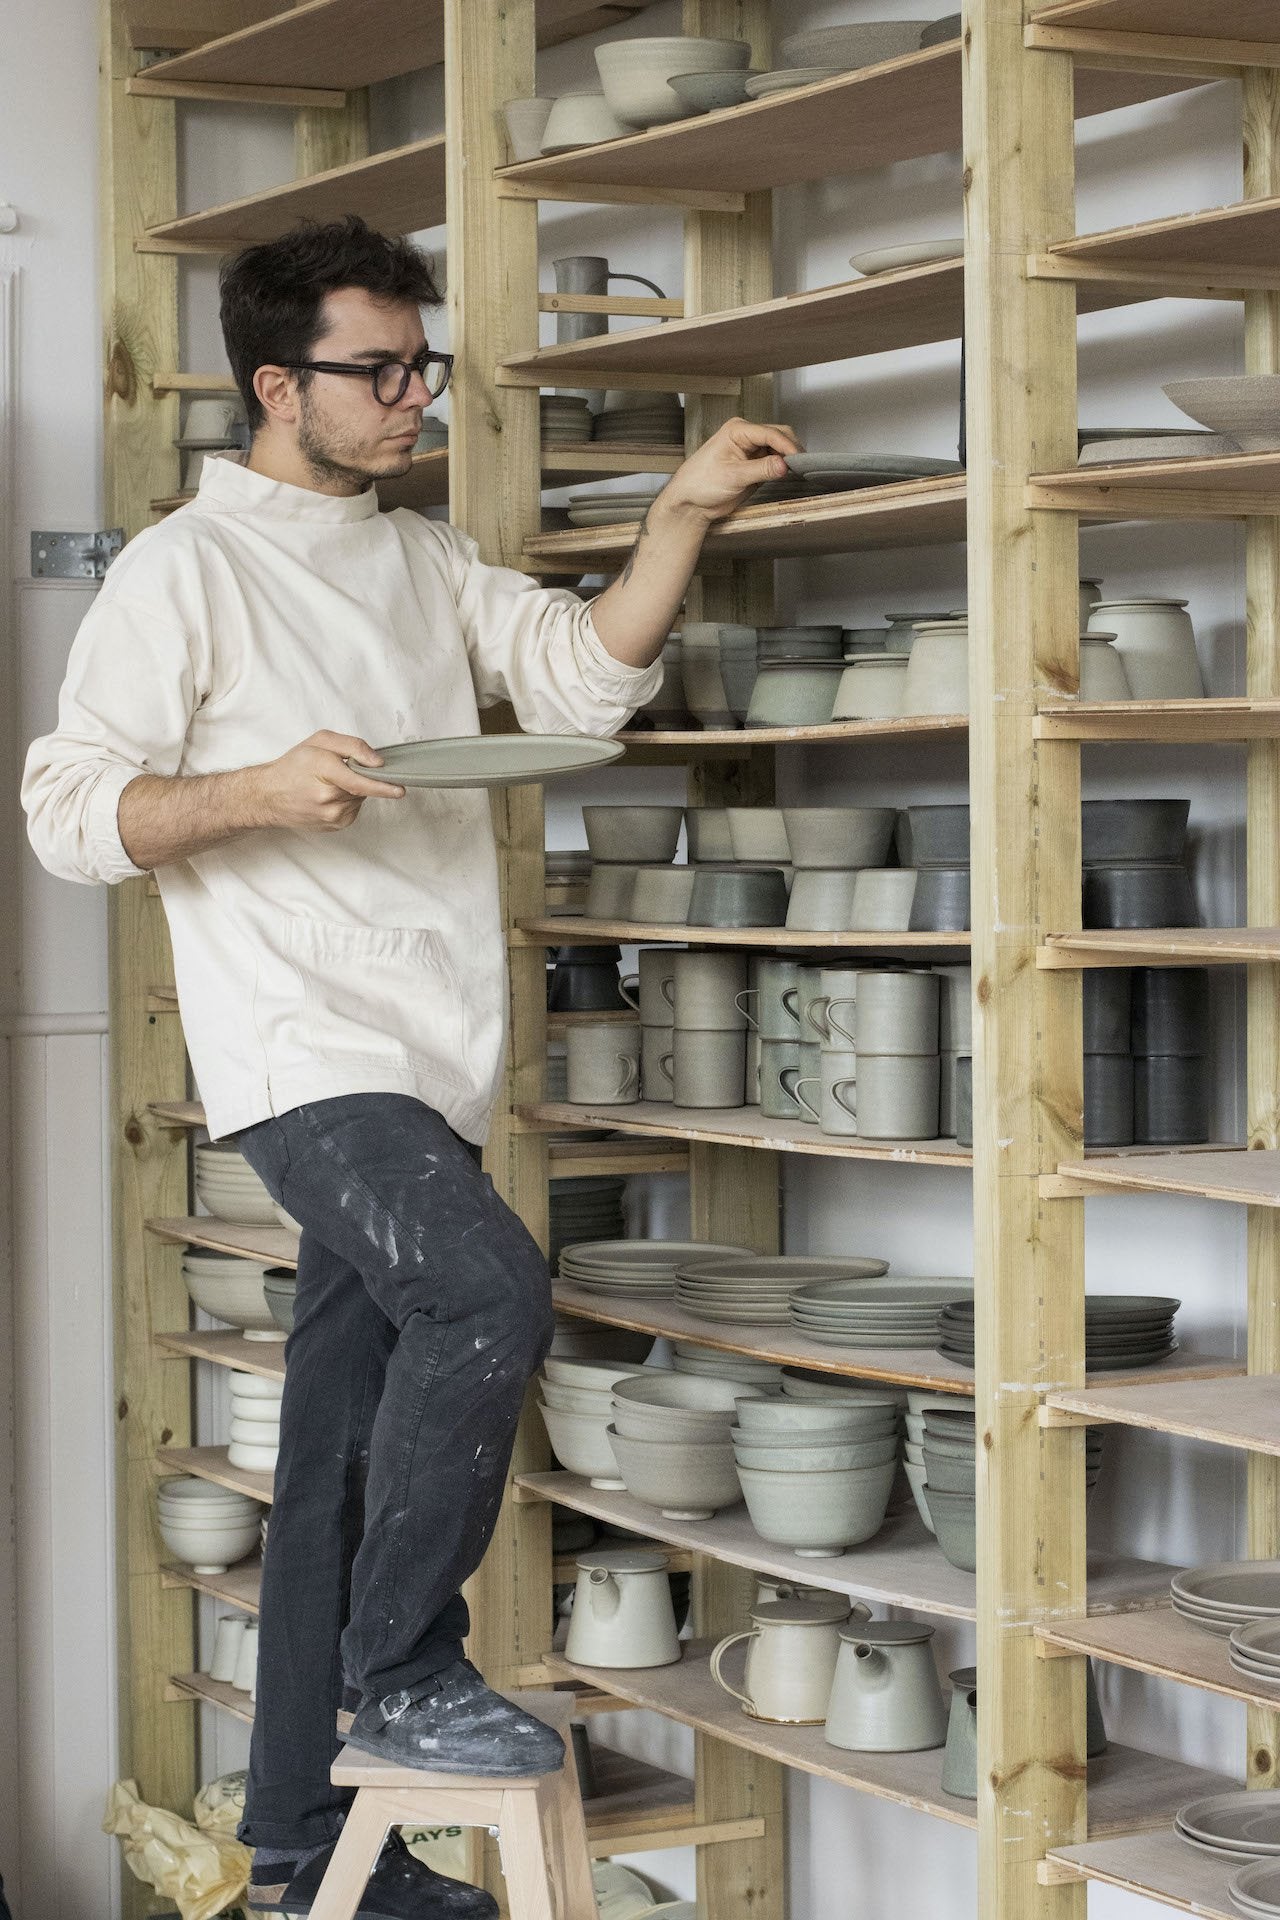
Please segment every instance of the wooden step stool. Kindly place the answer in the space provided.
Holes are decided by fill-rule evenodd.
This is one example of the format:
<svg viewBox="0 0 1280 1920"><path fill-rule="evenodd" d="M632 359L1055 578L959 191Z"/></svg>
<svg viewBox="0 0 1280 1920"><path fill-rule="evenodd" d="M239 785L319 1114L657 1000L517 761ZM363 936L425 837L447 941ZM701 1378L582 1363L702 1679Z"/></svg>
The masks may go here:
<svg viewBox="0 0 1280 1920"><path fill-rule="evenodd" d="M406 1824L497 1827L511 1920L595 1920L597 1911L580 1789L570 1734L574 1703L573 1692L525 1691L505 1695L518 1707L556 1729L565 1741L565 1763L556 1773L513 1780L435 1772L388 1763L345 1745L330 1771L333 1783L357 1790L332 1859L311 1909L310 1920L352 1920L390 1826Z"/></svg>

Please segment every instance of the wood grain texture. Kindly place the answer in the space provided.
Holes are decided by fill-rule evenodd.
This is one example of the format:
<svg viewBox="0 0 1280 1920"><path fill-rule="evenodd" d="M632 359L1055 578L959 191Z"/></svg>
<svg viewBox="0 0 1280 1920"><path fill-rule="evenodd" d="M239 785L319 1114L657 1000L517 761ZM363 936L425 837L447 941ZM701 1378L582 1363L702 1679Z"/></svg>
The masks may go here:
<svg viewBox="0 0 1280 1920"><path fill-rule="evenodd" d="M1280 1703L1280 1691L1252 1683L1230 1665L1228 1639L1206 1632L1165 1606L1145 1612L1059 1622L1036 1629L1042 1651L1074 1652L1135 1671L1205 1690L1257 1706L1270 1718Z"/></svg>

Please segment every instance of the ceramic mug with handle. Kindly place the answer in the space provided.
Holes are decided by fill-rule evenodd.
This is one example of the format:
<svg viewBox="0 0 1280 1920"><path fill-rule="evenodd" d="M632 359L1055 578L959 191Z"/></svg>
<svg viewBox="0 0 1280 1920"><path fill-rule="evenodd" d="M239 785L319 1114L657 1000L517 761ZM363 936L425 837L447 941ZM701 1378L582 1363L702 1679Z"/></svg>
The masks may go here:
<svg viewBox="0 0 1280 1920"><path fill-rule="evenodd" d="M753 1718L781 1724L816 1725L824 1722L840 1646L840 1628L848 1619L848 1603L842 1599L782 1599L753 1606L751 1628L723 1637L712 1652L710 1666L713 1679L727 1693L738 1700L743 1712ZM730 1648L744 1640L748 1644L743 1688L733 1686L723 1674L722 1661ZM869 1620L869 1609L861 1608L861 1620Z"/></svg>
<svg viewBox="0 0 1280 1920"><path fill-rule="evenodd" d="M826 1061L831 1060L830 1097L835 1106L854 1123L850 1129L841 1122L835 1130L842 1132L851 1131L868 1139L917 1140L938 1138L940 1108L940 1063L938 1055L856 1055L856 1080L834 1078L835 1055L828 1055L824 1061L824 1083L826 1079Z"/></svg>
<svg viewBox="0 0 1280 1920"><path fill-rule="evenodd" d="M614 1105L635 1103L639 1097L641 1028L639 1022L586 1023L569 1028L566 1038L568 1092L571 1103L585 1105Z"/></svg>

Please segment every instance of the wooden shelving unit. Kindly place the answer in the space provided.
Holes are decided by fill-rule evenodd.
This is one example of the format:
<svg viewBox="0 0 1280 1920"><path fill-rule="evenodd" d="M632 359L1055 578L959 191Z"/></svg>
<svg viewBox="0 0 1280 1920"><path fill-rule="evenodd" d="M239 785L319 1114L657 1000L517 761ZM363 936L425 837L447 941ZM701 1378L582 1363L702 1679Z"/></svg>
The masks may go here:
<svg viewBox="0 0 1280 1920"><path fill-rule="evenodd" d="M954 959L969 948L969 934L948 932L902 933L827 932L776 927L731 929L688 925L648 925L630 921L589 919L583 916L568 923L575 944L674 943L781 951L818 949L835 953L909 953L922 959L935 952L940 959ZM541 917L519 922L516 932L538 946L563 944L566 930L563 918Z"/></svg>

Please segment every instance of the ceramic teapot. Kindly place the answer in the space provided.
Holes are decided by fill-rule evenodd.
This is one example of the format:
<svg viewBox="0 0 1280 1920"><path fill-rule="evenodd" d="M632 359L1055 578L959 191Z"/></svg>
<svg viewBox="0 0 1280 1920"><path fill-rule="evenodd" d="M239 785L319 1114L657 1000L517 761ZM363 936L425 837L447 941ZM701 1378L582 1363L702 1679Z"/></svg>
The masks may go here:
<svg viewBox="0 0 1280 1920"><path fill-rule="evenodd" d="M726 1692L739 1701L743 1712L756 1719L782 1724L817 1725L824 1721L840 1645L839 1629L849 1616L848 1601L838 1598L783 1599L760 1603L751 1609L752 1628L723 1637L711 1653L710 1668L713 1679ZM730 1647L744 1640L748 1642L743 1690L731 1685L722 1672L722 1660ZM869 1609L862 1605L856 1609L862 1621L870 1618Z"/></svg>
<svg viewBox="0 0 1280 1920"><path fill-rule="evenodd" d="M832 1745L853 1751L900 1752L937 1748L945 1744L947 1715L930 1644L935 1630L930 1625L901 1620L852 1623L839 1630L841 1641L827 1714L826 1739Z"/></svg>
<svg viewBox="0 0 1280 1920"><path fill-rule="evenodd" d="M676 1662L682 1657L667 1574L669 1563L666 1554L640 1548L608 1548L577 1556L578 1576L565 1651L567 1659L586 1665L625 1668L658 1666Z"/></svg>

